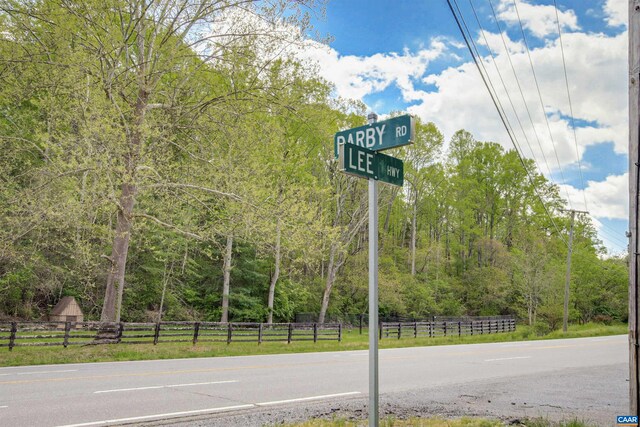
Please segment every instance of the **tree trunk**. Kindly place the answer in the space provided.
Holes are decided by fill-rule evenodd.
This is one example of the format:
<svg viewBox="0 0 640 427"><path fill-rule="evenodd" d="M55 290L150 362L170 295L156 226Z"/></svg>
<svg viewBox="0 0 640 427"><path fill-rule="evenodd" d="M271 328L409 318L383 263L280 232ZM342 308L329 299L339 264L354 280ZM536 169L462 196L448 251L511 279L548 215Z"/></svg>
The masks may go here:
<svg viewBox="0 0 640 427"><path fill-rule="evenodd" d="M124 160L125 170L122 183L116 225L116 232L112 246L111 261L111 267L108 274L105 295L101 317L102 322L120 322L125 273L132 227L132 214L138 189L136 179L136 172L138 165L141 147L144 139L144 131L145 117L150 93L146 85L146 78L147 64L145 60L145 37L138 37L138 45L139 63L136 70L138 79L137 95L133 109L131 132L127 134L127 150ZM142 18L143 12L141 8L135 12L139 15L137 33L142 35L145 31L144 22Z"/></svg>
<svg viewBox="0 0 640 427"><path fill-rule="evenodd" d="M228 322L230 285L231 262L232 260L233 234L230 233L227 237L226 247L224 256L223 267L223 282L222 305L222 309L221 322L225 323Z"/></svg>
<svg viewBox="0 0 640 427"><path fill-rule="evenodd" d="M275 260L274 272L270 284L268 298L268 314L267 323L272 325L273 319L273 314L275 291L276 286L279 276L280 272L281 256L281 220L279 216L278 218L276 228Z"/></svg>
<svg viewBox="0 0 640 427"><path fill-rule="evenodd" d="M390 224L390 218L392 211L393 204L396 198L399 191L398 189L394 187L392 191L392 195L387 207L387 210L384 223L384 228L385 234L388 233Z"/></svg>
<svg viewBox="0 0 640 427"><path fill-rule="evenodd" d="M161 323L163 310L166 291L169 280L169 274L172 274L167 272L167 266L165 261L165 267L163 281L163 287L161 295L161 299L159 308L158 313L157 320L158 324L160 321ZM173 261L172 264L171 271L172 273L173 267Z"/></svg>
<svg viewBox="0 0 640 427"><path fill-rule="evenodd" d="M131 220L137 189L135 185L124 183L122 186L122 193L119 201L120 207L117 214L116 229L111 255L111 266L107 278L107 282L101 317L102 322L120 322L121 304L124 283L125 273L131 230L132 227Z"/></svg>
<svg viewBox="0 0 640 427"><path fill-rule="evenodd" d="M412 218L411 231L411 242L410 246L411 254L411 275L415 277L416 271L416 243L417 235L416 237L417 232L416 227L417 229L417 193L416 195L413 206Z"/></svg>
<svg viewBox="0 0 640 427"><path fill-rule="evenodd" d="M331 290L336 278L337 270L340 267L336 261L337 243L332 243L330 251L330 255L327 270L327 276L322 301L321 307L318 319L318 323L323 324L325 320L326 314L328 308Z"/></svg>

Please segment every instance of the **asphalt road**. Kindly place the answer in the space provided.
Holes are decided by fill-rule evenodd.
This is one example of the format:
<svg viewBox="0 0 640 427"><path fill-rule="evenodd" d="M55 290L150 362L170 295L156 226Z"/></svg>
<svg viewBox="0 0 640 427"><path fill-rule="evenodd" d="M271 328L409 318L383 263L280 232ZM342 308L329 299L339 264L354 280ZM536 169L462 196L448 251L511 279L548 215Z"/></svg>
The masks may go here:
<svg viewBox="0 0 640 427"><path fill-rule="evenodd" d="M317 416L366 417L366 396L368 392L368 357L366 351L127 362L0 368L0 426L94 426L136 423L150 425L250 426L295 421ZM615 425L615 416L627 413L628 344L626 336L596 338L392 349L380 351L380 389L382 414L404 415L480 415L503 417L545 416L554 419L580 418L604 425Z"/></svg>

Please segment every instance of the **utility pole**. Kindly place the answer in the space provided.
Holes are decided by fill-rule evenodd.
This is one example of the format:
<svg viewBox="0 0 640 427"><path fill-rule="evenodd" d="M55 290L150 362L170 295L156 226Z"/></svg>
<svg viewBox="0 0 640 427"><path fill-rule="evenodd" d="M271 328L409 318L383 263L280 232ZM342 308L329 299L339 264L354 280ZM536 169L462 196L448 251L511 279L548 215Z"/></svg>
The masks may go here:
<svg viewBox="0 0 640 427"><path fill-rule="evenodd" d="M588 211L580 211L572 209L570 210L560 210L566 212L570 212L571 216L569 236L568 247L567 268L566 273L564 295L563 329L563 333L566 333L568 328L568 316L569 294L571 271L572 244L573 240L573 232L575 216L576 213L581 213L588 214Z"/></svg>
<svg viewBox="0 0 640 427"><path fill-rule="evenodd" d="M640 382L638 367L638 357L639 353L638 342L638 256L639 249L638 240L639 169L640 165L639 147L640 143L639 119L640 109L640 92L639 88L640 72L640 0L629 0L629 24L628 28L629 46L629 146L629 207L630 211L629 222L630 229L629 256L629 315L628 319L629 331L629 382L630 414L637 415L640 404L639 392Z"/></svg>

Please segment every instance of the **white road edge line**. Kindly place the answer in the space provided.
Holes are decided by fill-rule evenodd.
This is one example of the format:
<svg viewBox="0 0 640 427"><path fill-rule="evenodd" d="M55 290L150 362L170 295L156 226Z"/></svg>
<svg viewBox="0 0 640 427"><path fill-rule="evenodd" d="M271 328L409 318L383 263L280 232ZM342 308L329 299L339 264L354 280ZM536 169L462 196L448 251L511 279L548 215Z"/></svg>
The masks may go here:
<svg viewBox="0 0 640 427"><path fill-rule="evenodd" d="M523 356L519 357L510 357L502 358L488 359L484 360L484 362L501 361L507 360L524 359L528 359L532 357L530 356Z"/></svg>
<svg viewBox="0 0 640 427"><path fill-rule="evenodd" d="M5 405L6 406L0 406L0 409L7 408L9 407Z"/></svg>
<svg viewBox="0 0 640 427"><path fill-rule="evenodd" d="M196 410L176 412L143 416L97 421L84 423L64 425L59 427L82 427L106 425L116 423L120 423L144 420L157 419L161 419L171 417L211 413L241 409L252 408L256 406L252 404L246 404L244 405L240 405L224 407Z"/></svg>
<svg viewBox="0 0 640 427"><path fill-rule="evenodd" d="M0 376L21 375L33 375L40 374L59 373L76 372L79 370L54 370L50 371L44 371L22 372L16 372L0 374Z"/></svg>
<svg viewBox="0 0 640 427"><path fill-rule="evenodd" d="M185 387L190 386L205 385L218 384L237 383L237 380L231 380L227 381L223 381L207 382L197 383L181 384L167 385L153 386L133 388L117 389L94 391L93 394L97 394L119 392L134 391L155 389L170 388Z"/></svg>
<svg viewBox="0 0 640 427"><path fill-rule="evenodd" d="M29 375L40 374L57 373L76 372L79 370L53 370L51 371L44 371L24 372L19 372L14 375Z"/></svg>
<svg viewBox="0 0 640 427"><path fill-rule="evenodd" d="M172 417L186 416L200 414L212 413L242 409L256 408L256 407L280 404L313 400L318 400L336 397L340 397L361 394L360 392L349 392L347 393L342 393L309 397L277 401L232 406L215 408L167 413L134 417L117 419L105 420L83 423L63 425L56 427L83 427L108 425L116 423L132 422L144 420L161 419Z"/></svg>
<svg viewBox="0 0 640 427"><path fill-rule="evenodd" d="M341 393L326 395L314 396L302 398L297 398L285 400L256 403L256 406L266 406L298 402L327 399L336 397L340 397L357 395L362 393L356 391L352 392Z"/></svg>

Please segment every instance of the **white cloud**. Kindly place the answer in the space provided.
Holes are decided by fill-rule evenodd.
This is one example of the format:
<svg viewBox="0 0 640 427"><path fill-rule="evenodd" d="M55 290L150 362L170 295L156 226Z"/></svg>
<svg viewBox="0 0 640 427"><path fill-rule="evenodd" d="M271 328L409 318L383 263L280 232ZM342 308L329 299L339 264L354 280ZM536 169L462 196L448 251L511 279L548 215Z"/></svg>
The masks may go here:
<svg viewBox="0 0 640 427"><path fill-rule="evenodd" d="M533 5L524 0L518 1L515 6L513 0L502 0L498 6L498 17L510 25L520 25L521 21L524 28L529 30L533 35L539 38L543 38L552 34L557 34L557 27L556 8L551 5ZM563 12L558 10L557 13L562 31L579 29L575 13L571 10Z"/></svg>
<svg viewBox="0 0 640 427"><path fill-rule="evenodd" d="M419 99L413 85L412 80L419 78L426 72L429 62L441 56L446 49L445 42L435 39L428 48L422 49L415 53L406 50L401 53L381 53L366 57L349 55L343 56L332 48L312 42L308 43L308 49L300 52L300 56L308 60L317 61L320 66L319 72L322 77L335 84L337 94L341 97L360 100L367 95L385 90L390 85L395 84L399 87L406 102L411 102Z"/></svg>
<svg viewBox="0 0 640 427"><path fill-rule="evenodd" d="M626 0L606 0L603 8L605 13L608 25L615 27L625 25L627 25L628 19L628 12L629 2Z"/></svg>
<svg viewBox="0 0 640 427"><path fill-rule="evenodd" d="M514 54L525 52L526 48L525 43L518 41L514 41L508 38L505 33L499 34L485 31L480 35L478 37L478 44L489 47L494 55L507 53Z"/></svg>
<svg viewBox="0 0 640 427"><path fill-rule="evenodd" d="M572 203L573 209L583 210L588 209L591 216L600 218L619 219L627 219L629 211L628 196L628 187L629 174L613 175L609 176L603 181L588 181L587 186L583 191L567 185L561 185L561 194L569 193ZM585 197L587 202L587 206L585 209L584 202Z"/></svg>
<svg viewBox="0 0 640 427"><path fill-rule="evenodd" d="M626 153L628 144L626 78L627 33L612 37L600 34L569 33L563 38L572 109L568 101L560 47L557 40L530 52L540 94L539 96L526 51L518 51L518 45L505 40L511 54L507 57L504 48L496 55L495 64L490 57L484 58L483 63L503 107L526 156L536 158L543 171L548 172L547 163L553 170L578 162L570 117L573 110L574 118L594 123L586 127L577 127L578 154L582 155L587 146L613 140L616 153ZM425 76L424 81L437 86L437 91L420 93L420 101L409 107L409 111L435 123L448 135L461 128L467 129L479 139L498 141L510 148L510 143L475 65L470 62L434 75Z"/></svg>

